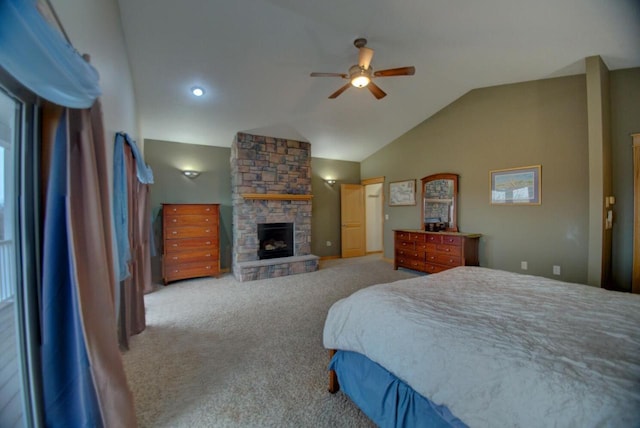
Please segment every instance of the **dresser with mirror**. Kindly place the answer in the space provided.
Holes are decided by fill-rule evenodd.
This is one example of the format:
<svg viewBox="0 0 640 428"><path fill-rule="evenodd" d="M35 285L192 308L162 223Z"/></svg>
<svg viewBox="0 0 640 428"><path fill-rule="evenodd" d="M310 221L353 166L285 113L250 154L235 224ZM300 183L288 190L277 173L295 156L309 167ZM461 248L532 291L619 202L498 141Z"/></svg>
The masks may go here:
<svg viewBox="0 0 640 428"><path fill-rule="evenodd" d="M480 234L459 232L457 217L458 175L449 173L441 173L427 176L421 179L422 198L420 220L423 228L417 230L407 229L400 229L394 230L394 269L401 267L429 273L435 273L459 266L479 266L478 250Z"/></svg>

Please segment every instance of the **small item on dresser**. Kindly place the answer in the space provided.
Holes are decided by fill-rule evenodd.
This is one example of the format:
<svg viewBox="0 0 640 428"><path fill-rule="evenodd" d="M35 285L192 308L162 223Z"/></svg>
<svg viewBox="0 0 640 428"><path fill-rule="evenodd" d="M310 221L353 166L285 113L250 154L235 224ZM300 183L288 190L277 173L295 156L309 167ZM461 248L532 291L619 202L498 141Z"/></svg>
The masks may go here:
<svg viewBox="0 0 640 428"><path fill-rule="evenodd" d="M440 224L442 220L438 217L432 217L430 218L426 218L425 221L425 230L433 232L435 231L439 231L438 224Z"/></svg>

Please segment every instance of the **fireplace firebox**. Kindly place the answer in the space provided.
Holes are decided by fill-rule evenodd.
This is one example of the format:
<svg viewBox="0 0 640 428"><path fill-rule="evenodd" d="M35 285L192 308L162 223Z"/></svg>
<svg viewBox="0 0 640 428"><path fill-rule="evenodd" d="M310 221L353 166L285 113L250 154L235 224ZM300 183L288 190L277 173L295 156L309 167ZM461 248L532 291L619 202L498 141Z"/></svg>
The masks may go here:
<svg viewBox="0 0 640 428"><path fill-rule="evenodd" d="M264 224L258 224L258 236L259 244L258 255L259 259L268 259L294 256L293 223L266 223Z"/></svg>

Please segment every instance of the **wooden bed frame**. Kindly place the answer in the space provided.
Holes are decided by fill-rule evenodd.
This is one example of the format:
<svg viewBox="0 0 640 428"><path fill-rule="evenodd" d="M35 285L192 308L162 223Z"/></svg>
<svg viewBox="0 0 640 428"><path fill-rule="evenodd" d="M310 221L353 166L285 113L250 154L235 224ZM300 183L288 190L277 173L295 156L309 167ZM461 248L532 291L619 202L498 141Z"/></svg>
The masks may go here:
<svg viewBox="0 0 640 428"><path fill-rule="evenodd" d="M334 370L330 370L329 373L329 378L328 391L332 394L334 394L338 392L340 388L337 376ZM329 361L332 361L331 360L337 351L334 349L330 349L329 352Z"/></svg>

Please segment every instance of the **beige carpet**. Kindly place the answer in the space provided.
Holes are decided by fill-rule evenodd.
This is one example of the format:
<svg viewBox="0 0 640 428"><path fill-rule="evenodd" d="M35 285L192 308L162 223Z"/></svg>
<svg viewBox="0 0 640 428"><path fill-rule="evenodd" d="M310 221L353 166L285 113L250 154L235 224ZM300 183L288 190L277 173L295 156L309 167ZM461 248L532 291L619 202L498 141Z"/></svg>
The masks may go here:
<svg viewBox="0 0 640 428"><path fill-rule="evenodd" d="M319 272L241 283L228 274L216 279L197 279L173 283L145 297L148 329L131 340L131 349L124 355L125 367L135 399L139 425L145 427L366 427L373 425L342 392L331 396L327 391L327 353L322 344L322 330L327 311L332 303L368 285L413 277L408 271L394 271L389 263L380 260L380 256L368 256L363 258L322 261Z"/></svg>

